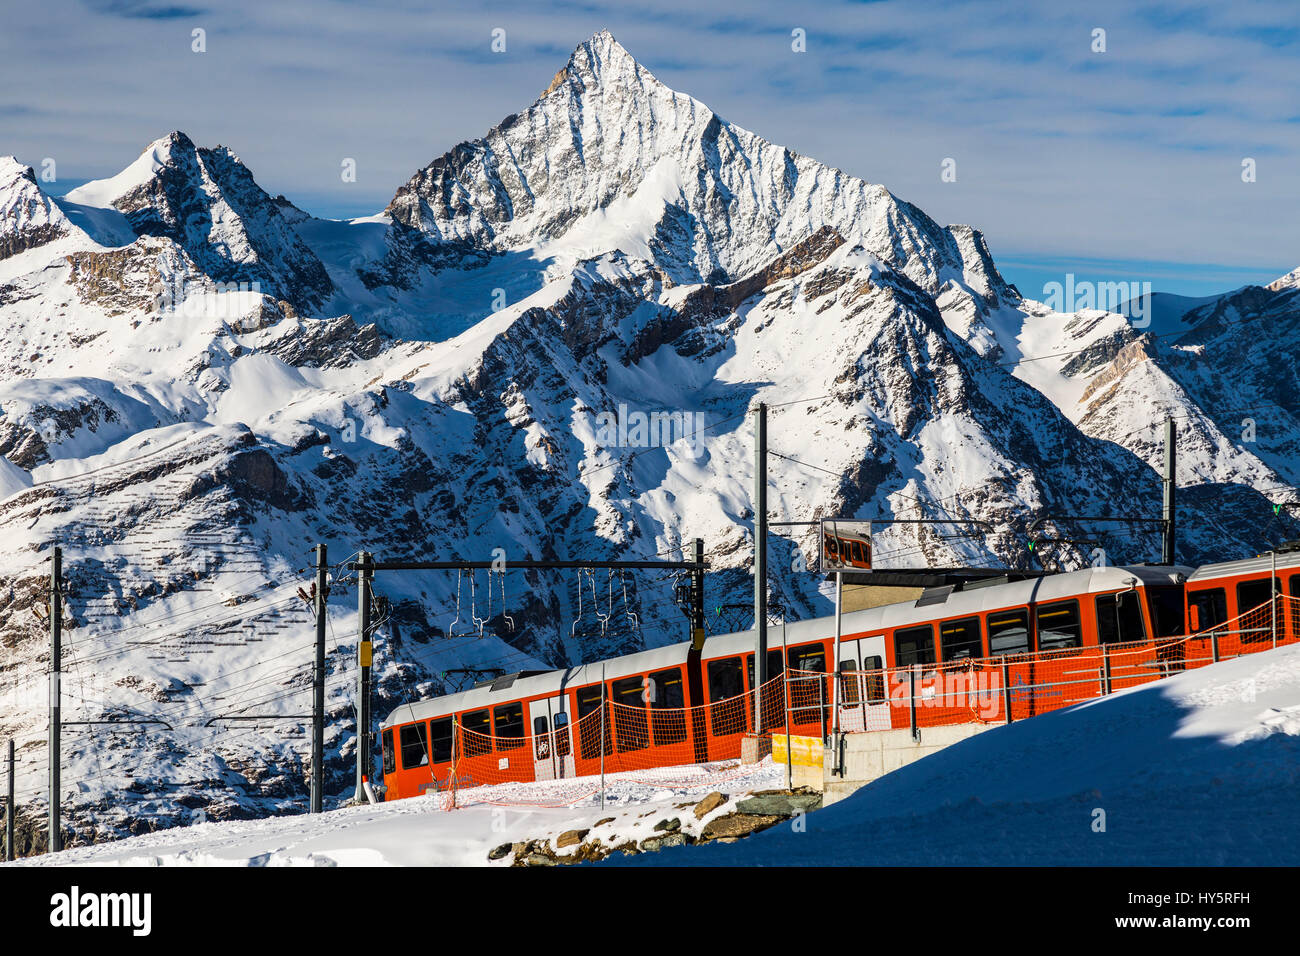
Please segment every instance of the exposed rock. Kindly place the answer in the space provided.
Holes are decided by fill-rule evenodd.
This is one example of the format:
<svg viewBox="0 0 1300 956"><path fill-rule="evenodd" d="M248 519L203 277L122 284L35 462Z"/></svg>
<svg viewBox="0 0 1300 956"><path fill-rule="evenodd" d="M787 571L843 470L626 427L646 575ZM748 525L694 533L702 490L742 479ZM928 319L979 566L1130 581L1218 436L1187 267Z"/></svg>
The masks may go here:
<svg viewBox="0 0 1300 956"><path fill-rule="evenodd" d="M681 821L677 818L672 818L659 821L653 828L655 832L669 832L678 831L681 826Z"/></svg>
<svg viewBox="0 0 1300 956"><path fill-rule="evenodd" d="M822 803L822 794L810 791L790 793L782 791L761 791L753 794L737 802L736 807L737 812L749 814L766 815L791 816L797 813L810 811L819 808Z"/></svg>
<svg viewBox="0 0 1300 956"><path fill-rule="evenodd" d="M579 830L570 830L562 832L556 839L556 847L562 849L582 842L590 831L589 829L581 829Z"/></svg>
<svg viewBox="0 0 1300 956"><path fill-rule="evenodd" d="M48 243L70 232L73 228L59 208L38 185L32 167L20 163L12 156L0 157L0 260Z"/></svg>
<svg viewBox="0 0 1300 956"><path fill-rule="evenodd" d="M765 829L782 820L784 816L740 813L731 813L708 822L700 836L701 842L739 838L747 836L751 833Z"/></svg>
<svg viewBox="0 0 1300 956"><path fill-rule="evenodd" d="M725 803L727 799L727 795L716 791L707 795L695 806L694 813L697 820L702 819L707 815Z"/></svg>
<svg viewBox="0 0 1300 956"><path fill-rule="evenodd" d="M643 840L640 845L640 849L644 852L655 852L663 848L688 845L690 841L689 836L680 832L675 832L656 837L650 837Z"/></svg>

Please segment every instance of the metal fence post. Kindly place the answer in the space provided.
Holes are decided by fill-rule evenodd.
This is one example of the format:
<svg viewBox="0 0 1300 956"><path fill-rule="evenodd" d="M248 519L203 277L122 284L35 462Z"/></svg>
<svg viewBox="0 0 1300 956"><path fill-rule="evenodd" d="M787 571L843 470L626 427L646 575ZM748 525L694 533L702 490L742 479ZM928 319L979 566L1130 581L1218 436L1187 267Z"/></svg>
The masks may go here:
<svg viewBox="0 0 1300 956"><path fill-rule="evenodd" d="M7 766L7 789L5 835L5 860L10 862L16 859L15 839L14 834L16 809L15 804L15 750L13 738L8 741Z"/></svg>
<svg viewBox="0 0 1300 956"><path fill-rule="evenodd" d="M1212 661L1215 663L1219 662L1220 658L1219 637L1219 633L1217 630L1211 632L1210 636L1211 640L1212 654Z"/></svg>
<svg viewBox="0 0 1300 956"><path fill-rule="evenodd" d="M1276 566L1276 550L1272 554L1272 569L1270 581L1270 610L1272 645L1274 649L1277 645L1277 620L1281 602L1278 600L1279 594Z"/></svg>
<svg viewBox="0 0 1300 956"><path fill-rule="evenodd" d="M460 732L458 718L454 713L452 719L452 745L453 749L451 771L451 808L455 809L457 805L458 783L458 760L460 753Z"/></svg>
<svg viewBox="0 0 1300 956"><path fill-rule="evenodd" d="M1103 645L1102 649L1103 653L1102 682L1102 696L1110 695L1112 687L1111 668L1109 657L1109 645Z"/></svg>
<svg viewBox="0 0 1300 956"><path fill-rule="evenodd" d="M916 671L914 666L909 672L910 721L911 733L914 742L920 742L920 737L916 704Z"/></svg>
<svg viewBox="0 0 1300 956"><path fill-rule="evenodd" d="M1011 704L1011 695L1009 671L1009 665L1004 659L1001 665L1003 684L1003 702L1006 724L1012 723L1013 718Z"/></svg>
<svg viewBox="0 0 1300 956"><path fill-rule="evenodd" d="M602 664L601 699L600 743L601 810L605 808L605 753L607 748L606 735L606 696L605 665Z"/></svg>

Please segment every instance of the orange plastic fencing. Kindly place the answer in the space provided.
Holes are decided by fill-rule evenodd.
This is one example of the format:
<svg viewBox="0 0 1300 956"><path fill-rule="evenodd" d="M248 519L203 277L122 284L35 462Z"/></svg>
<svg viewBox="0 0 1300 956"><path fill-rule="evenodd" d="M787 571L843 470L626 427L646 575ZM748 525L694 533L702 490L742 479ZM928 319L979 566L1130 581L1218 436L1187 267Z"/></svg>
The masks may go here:
<svg viewBox="0 0 1300 956"><path fill-rule="evenodd" d="M451 763L429 773L429 783L420 789L437 791L444 808L477 804L567 806L600 792L600 775L656 786L696 786L748 772L737 766L745 736L783 733L824 738L837 728L835 674L793 670L777 675L757 691L760 712L755 720L755 691L694 707L664 707L648 697L637 705L605 699L574 721L537 735L525 735L523 722L512 727L520 734L491 733L456 725L451 744ZM969 723L999 723L1035 716L1226 659L1294 642L1300 637L1300 599L1278 594L1274 601L1189 636L1085 648L1072 648L839 674L838 730L851 733Z"/></svg>
<svg viewBox="0 0 1300 956"><path fill-rule="evenodd" d="M754 696L752 692L695 707L661 707L648 700L637 706L607 700L573 722L542 734L511 736L487 734L461 726L454 729L450 767L430 773L430 782L421 789L437 792L445 808L470 805L568 806L599 792L600 774L624 781L664 787L720 784L740 772L741 741L754 730ZM778 676L761 689L765 709L777 713L783 709L784 683Z"/></svg>
<svg viewBox="0 0 1300 956"><path fill-rule="evenodd" d="M1278 594L1274 600L1232 619L1186 636L1084 648L1072 648L840 674L840 731L849 732L896 728L940 726L948 724L1018 720L1076 704L1219 661L1295 642L1300 636L1300 599ZM797 679L823 681L826 698L834 699L834 677L826 674L800 674Z"/></svg>

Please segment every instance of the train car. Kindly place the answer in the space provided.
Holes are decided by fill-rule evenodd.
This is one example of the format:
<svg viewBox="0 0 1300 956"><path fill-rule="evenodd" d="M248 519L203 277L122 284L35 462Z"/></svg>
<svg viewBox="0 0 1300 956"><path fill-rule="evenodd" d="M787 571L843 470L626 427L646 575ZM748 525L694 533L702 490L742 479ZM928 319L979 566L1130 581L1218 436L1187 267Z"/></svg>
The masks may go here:
<svg viewBox="0 0 1300 956"><path fill-rule="evenodd" d="M453 695L400 705L382 722L381 735L386 799L399 799L449 787L454 766L457 786L567 778L599 773L603 753L614 768L664 766L737 758L741 739L754 728L754 634L747 631L710 637L701 650L682 643L561 670L510 675ZM1070 660L1107 645L1142 647L1184 632L1183 587L1191 568L1138 566L1092 569L1009 583L978 583L961 590L936 588L917 600L843 614L838 670L848 674L838 715L832 714L827 675L834 650L834 617L815 618L769 629L768 679L786 675L760 692L763 730L788 727L792 733L825 737L837 716L843 730L886 729L907 724L907 709L894 706L901 667L925 681L979 659L1002 658L1014 683L1041 684L1044 670L1060 677L1061 705L1097 696L1096 663L1078 665L1082 677L1072 676ZM953 719L970 719L968 702L952 703ZM946 702L934 701L940 719Z"/></svg>
<svg viewBox="0 0 1300 956"><path fill-rule="evenodd" d="M1202 566L1190 575L1186 588L1188 632L1205 636L1189 640L1188 654L1208 658L1233 656L1259 648L1261 644L1300 639L1300 600L1289 601L1290 614L1277 613L1271 600L1274 594L1300 599L1300 550L1286 550L1242 560Z"/></svg>

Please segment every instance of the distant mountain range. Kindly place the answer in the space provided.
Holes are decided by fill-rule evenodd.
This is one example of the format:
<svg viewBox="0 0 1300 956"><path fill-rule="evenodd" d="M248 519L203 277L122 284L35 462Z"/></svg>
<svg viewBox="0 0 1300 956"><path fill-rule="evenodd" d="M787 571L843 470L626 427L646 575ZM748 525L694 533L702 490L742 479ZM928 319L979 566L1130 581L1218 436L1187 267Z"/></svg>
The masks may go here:
<svg viewBox="0 0 1300 956"><path fill-rule="evenodd" d="M1297 367L1300 273L1202 300L1159 295L1143 310L1056 312L1004 282L978 230L939 224L887 190L763 140L659 82L605 31L582 43L533 104L418 170L379 215L350 221L322 220L263 190L230 148L197 146L180 131L156 140L123 173L52 198L24 162L0 158L0 570L0 678L9 693L41 684L43 626L29 609L42 600L49 543L63 545L70 584L69 675L91 688L71 707L83 717L166 715L177 729L128 746L124 732L85 734L69 750L72 820L105 833L299 806L305 777L303 742L236 722L197 727L216 714L303 714L313 624L296 592L318 539L339 562L362 547L384 558L669 556L697 535L707 542L718 604L743 601L752 546L752 404L770 404L772 517L978 518L996 529L882 524L875 548L881 565L1079 566L1103 548L1112 564L1158 557L1153 529L1047 523L1048 535L1073 541L1029 552L1026 528L1042 516L1159 513L1160 421L1172 414L1180 426L1181 560L1191 563L1252 553L1300 531L1288 509L1300 480L1300 372ZM664 576L510 576L458 581L454 574L421 573L378 580L392 607L380 641L378 714L403 697L455 688L472 668L554 666L681 638L682 620ZM331 781L342 792L355 742L351 701L355 595L341 566L332 607ZM794 618L828 611L819 575L800 566L815 551L812 531L773 540L773 597ZM36 787L46 709L40 694L0 714L0 735L15 734ZM612 414L658 416L693 427L638 444L600 426Z"/></svg>

